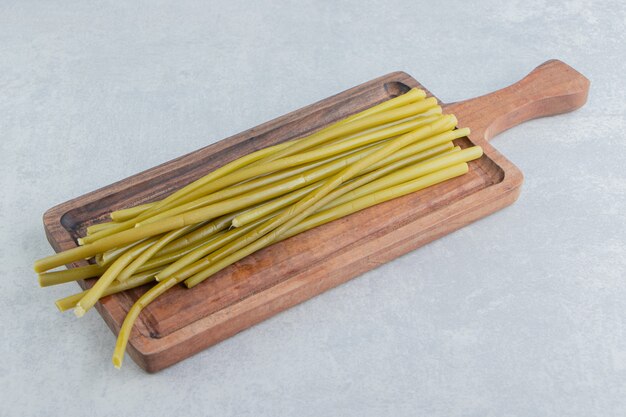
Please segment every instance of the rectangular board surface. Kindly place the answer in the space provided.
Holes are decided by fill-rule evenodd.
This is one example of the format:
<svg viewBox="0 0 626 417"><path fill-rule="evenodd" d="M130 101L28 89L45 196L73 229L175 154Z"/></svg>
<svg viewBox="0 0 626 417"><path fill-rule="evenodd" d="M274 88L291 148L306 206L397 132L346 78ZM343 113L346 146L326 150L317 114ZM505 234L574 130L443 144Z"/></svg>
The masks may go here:
<svg viewBox="0 0 626 417"><path fill-rule="evenodd" d="M169 366L275 314L503 207L513 202L519 193L522 174L486 141L488 125L471 126L478 113L464 102L445 106L443 111L457 114L459 125L478 129L477 134L455 141L462 147L481 145L486 153L480 159L471 162L468 174L424 190L378 205L295 236L260 251L225 269L191 290L179 285L161 296L141 313L130 339L128 352L140 366L151 373ZM405 73L397 72L371 81L164 164L50 209L44 216L44 223L49 241L57 252L76 246L76 238L84 235L87 226L107 220L111 211L159 199L228 162L258 149L303 136L341 119L421 85ZM149 286L139 288L103 298L96 307L113 332L117 333L128 309ZM93 285L93 280L79 282L83 289ZM80 261L68 267L86 264Z"/></svg>

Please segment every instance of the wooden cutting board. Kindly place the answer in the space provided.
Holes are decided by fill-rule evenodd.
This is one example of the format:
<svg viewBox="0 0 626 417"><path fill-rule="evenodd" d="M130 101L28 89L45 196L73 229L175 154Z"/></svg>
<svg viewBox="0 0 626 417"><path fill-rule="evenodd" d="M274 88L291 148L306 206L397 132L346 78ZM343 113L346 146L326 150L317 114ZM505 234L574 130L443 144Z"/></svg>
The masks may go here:
<svg viewBox="0 0 626 417"><path fill-rule="evenodd" d="M159 298L142 312L130 339L128 352L138 365L150 373L163 369L278 313L510 204L518 197L523 179L521 172L489 144L489 138L526 120L571 111L583 105L587 98L589 80L563 62L553 60L544 63L514 85L475 99L443 105L444 111L456 115L460 126L471 127L472 136L455 141L462 146L481 145L485 156L470 164L470 173L456 179L370 208L298 235L253 254L192 289L177 287ZM88 226L105 220L111 211L158 199L228 162L258 149L308 134L329 124L416 87L425 88L404 72L395 72L368 82L116 183L54 207L44 214L44 224L48 239L56 252L72 248ZM116 335L127 311L148 286L103 298L96 308ZM79 282L83 289L93 285L93 280ZM67 267L75 267L86 263L78 262Z"/></svg>

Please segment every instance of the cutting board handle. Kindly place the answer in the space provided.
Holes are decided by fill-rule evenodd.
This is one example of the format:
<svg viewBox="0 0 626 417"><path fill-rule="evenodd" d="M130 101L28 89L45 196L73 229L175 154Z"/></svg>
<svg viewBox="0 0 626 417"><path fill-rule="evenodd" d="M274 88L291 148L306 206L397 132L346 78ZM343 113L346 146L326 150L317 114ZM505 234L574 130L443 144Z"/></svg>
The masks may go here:
<svg viewBox="0 0 626 417"><path fill-rule="evenodd" d="M459 126L469 126L472 130L472 137L481 137L488 141L499 133L528 120L572 111L584 105L587 99L590 81L570 66L559 60L549 60L537 67L525 77L512 85L492 93L483 96L449 105L447 110L456 115L459 120Z"/></svg>

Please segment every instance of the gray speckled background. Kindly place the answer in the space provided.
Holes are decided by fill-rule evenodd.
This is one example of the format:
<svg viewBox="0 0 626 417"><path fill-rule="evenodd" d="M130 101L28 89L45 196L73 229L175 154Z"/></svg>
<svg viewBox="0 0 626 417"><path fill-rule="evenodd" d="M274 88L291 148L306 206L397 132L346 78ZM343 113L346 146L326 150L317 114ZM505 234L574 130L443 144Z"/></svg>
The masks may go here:
<svg viewBox="0 0 626 417"><path fill-rule="evenodd" d="M103 416L133 415L374 416L626 416L626 90L626 8L622 1L518 1L444 2L404 1L370 2L34 1L0 1L0 349L0 416L82 415ZM575 113L530 122L501 135L493 143L525 172L526 182L517 204L301 305L157 375L144 374L130 359L119 372L109 362L115 339L96 313L79 320L56 311L52 301L78 289L73 285L39 290L31 266L33 259L51 253L41 225L41 214L49 207L393 70L406 70L446 102L479 95L510 84L548 58L560 58L592 79L589 104Z"/></svg>

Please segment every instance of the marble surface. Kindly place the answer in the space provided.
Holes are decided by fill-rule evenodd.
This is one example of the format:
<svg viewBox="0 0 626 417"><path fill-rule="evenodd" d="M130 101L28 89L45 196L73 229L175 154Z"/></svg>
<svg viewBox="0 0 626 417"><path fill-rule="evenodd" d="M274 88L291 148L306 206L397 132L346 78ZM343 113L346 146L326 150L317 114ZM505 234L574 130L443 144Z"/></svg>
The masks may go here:
<svg viewBox="0 0 626 417"><path fill-rule="evenodd" d="M626 416L626 94L626 8L621 1L498 1L464 2L387 1L225 2L181 1L4 1L0 1L0 352L0 416L164 416L168 415L341 416ZM526 180L517 204L364 275L160 373L148 376L129 359L119 372L109 362L115 338L96 313L80 319L57 312L52 301L77 289L74 285L39 289L31 266L34 259L51 253L40 222L47 208L393 70L406 70L446 102L472 97L506 86L549 58L560 58L591 78L592 88L587 106L574 113L529 122L499 136L493 144L523 170Z"/></svg>

